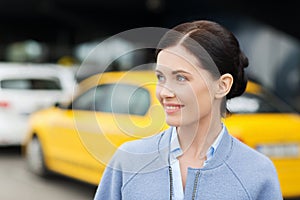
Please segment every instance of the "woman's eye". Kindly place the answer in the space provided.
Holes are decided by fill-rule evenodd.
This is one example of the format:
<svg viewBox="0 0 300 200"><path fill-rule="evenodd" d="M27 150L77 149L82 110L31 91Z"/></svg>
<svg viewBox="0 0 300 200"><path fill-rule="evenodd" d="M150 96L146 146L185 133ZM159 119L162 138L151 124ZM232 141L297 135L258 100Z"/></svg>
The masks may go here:
<svg viewBox="0 0 300 200"><path fill-rule="evenodd" d="M187 78L186 77L181 75L177 75L176 77L177 81L178 81L182 82L187 80Z"/></svg>
<svg viewBox="0 0 300 200"><path fill-rule="evenodd" d="M157 74L157 78L159 82L164 82L165 79L163 75Z"/></svg>

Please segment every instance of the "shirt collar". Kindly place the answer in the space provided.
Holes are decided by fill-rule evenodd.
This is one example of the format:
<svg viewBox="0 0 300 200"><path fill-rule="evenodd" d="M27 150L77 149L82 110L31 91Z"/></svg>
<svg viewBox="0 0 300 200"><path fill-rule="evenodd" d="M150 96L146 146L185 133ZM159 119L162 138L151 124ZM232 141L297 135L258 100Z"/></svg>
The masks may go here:
<svg viewBox="0 0 300 200"><path fill-rule="evenodd" d="M175 159L183 153L179 143L178 136L177 132L176 127L172 127L172 132L170 148L171 158L171 162L174 158Z"/></svg>
<svg viewBox="0 0 300 200"><path fill-rule="evenodd" d="M178 156L182 155L182 153L183 153L179 143L178 136L177 132L176 127L172 127L171 145L170 151L171 155L171 162L173 159L177 159ZM207 159L206 159L205 163L206 163L214 156L215 152L218 147L223 136L226 130L226 129L223 123L222 124L222 129L218 136L208 150L206 154Z"/></svg>
<svg viewBox="0 0 300 200"><path fill-rule="evenodd" d="M225 127L223 123L222 125L222 129L215 141L213 143L208 150L206 154L207 158L205 162L206 163L214 156L215 152L218 147L223 136L225 132Z"/></svg>

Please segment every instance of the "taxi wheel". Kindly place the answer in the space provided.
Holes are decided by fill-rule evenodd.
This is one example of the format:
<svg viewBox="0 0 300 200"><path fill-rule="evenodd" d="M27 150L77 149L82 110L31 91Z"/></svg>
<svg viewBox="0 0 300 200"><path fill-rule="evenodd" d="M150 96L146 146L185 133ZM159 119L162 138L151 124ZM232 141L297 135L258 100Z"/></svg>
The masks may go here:
<svg viewBox="0 0 300 200"><path fill-rule="evenodd" d="M40 176L47 176L49 173L45 165L43 152L41 144L38 138L37 137L33 137L29 143L27 147L26 154L26 158L27 164L30 170L34 173Z"/></svg>

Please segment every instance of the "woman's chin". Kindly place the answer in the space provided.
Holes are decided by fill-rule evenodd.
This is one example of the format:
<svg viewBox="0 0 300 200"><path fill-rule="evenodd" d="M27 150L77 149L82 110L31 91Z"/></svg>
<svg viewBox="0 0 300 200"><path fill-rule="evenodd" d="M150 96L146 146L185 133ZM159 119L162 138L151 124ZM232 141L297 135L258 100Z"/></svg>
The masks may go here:
<svg viewBox="0 0 300 200"><path fill-rule="evenodd" d="M167 118L166 121L166 122L169 126L178 127L182 124L181 123L179 120L172 120Z"/></svg>

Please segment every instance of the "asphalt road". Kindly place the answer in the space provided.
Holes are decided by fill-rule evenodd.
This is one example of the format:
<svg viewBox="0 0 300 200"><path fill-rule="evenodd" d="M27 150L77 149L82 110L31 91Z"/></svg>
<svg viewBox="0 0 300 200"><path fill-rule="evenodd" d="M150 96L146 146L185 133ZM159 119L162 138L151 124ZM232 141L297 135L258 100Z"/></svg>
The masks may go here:
<svg viewBox="0 0 300 200"><path fill-rule="evenodd" d="M25 159L21 155L19 148L4 148L0 147L0 199L3 200L53 200L92 200L96 189L96 187L91 185L76 181L72 180L68 178L56 175L52 176L48 178L42 178L35 175L30 172L26 167Z"/></svg>

